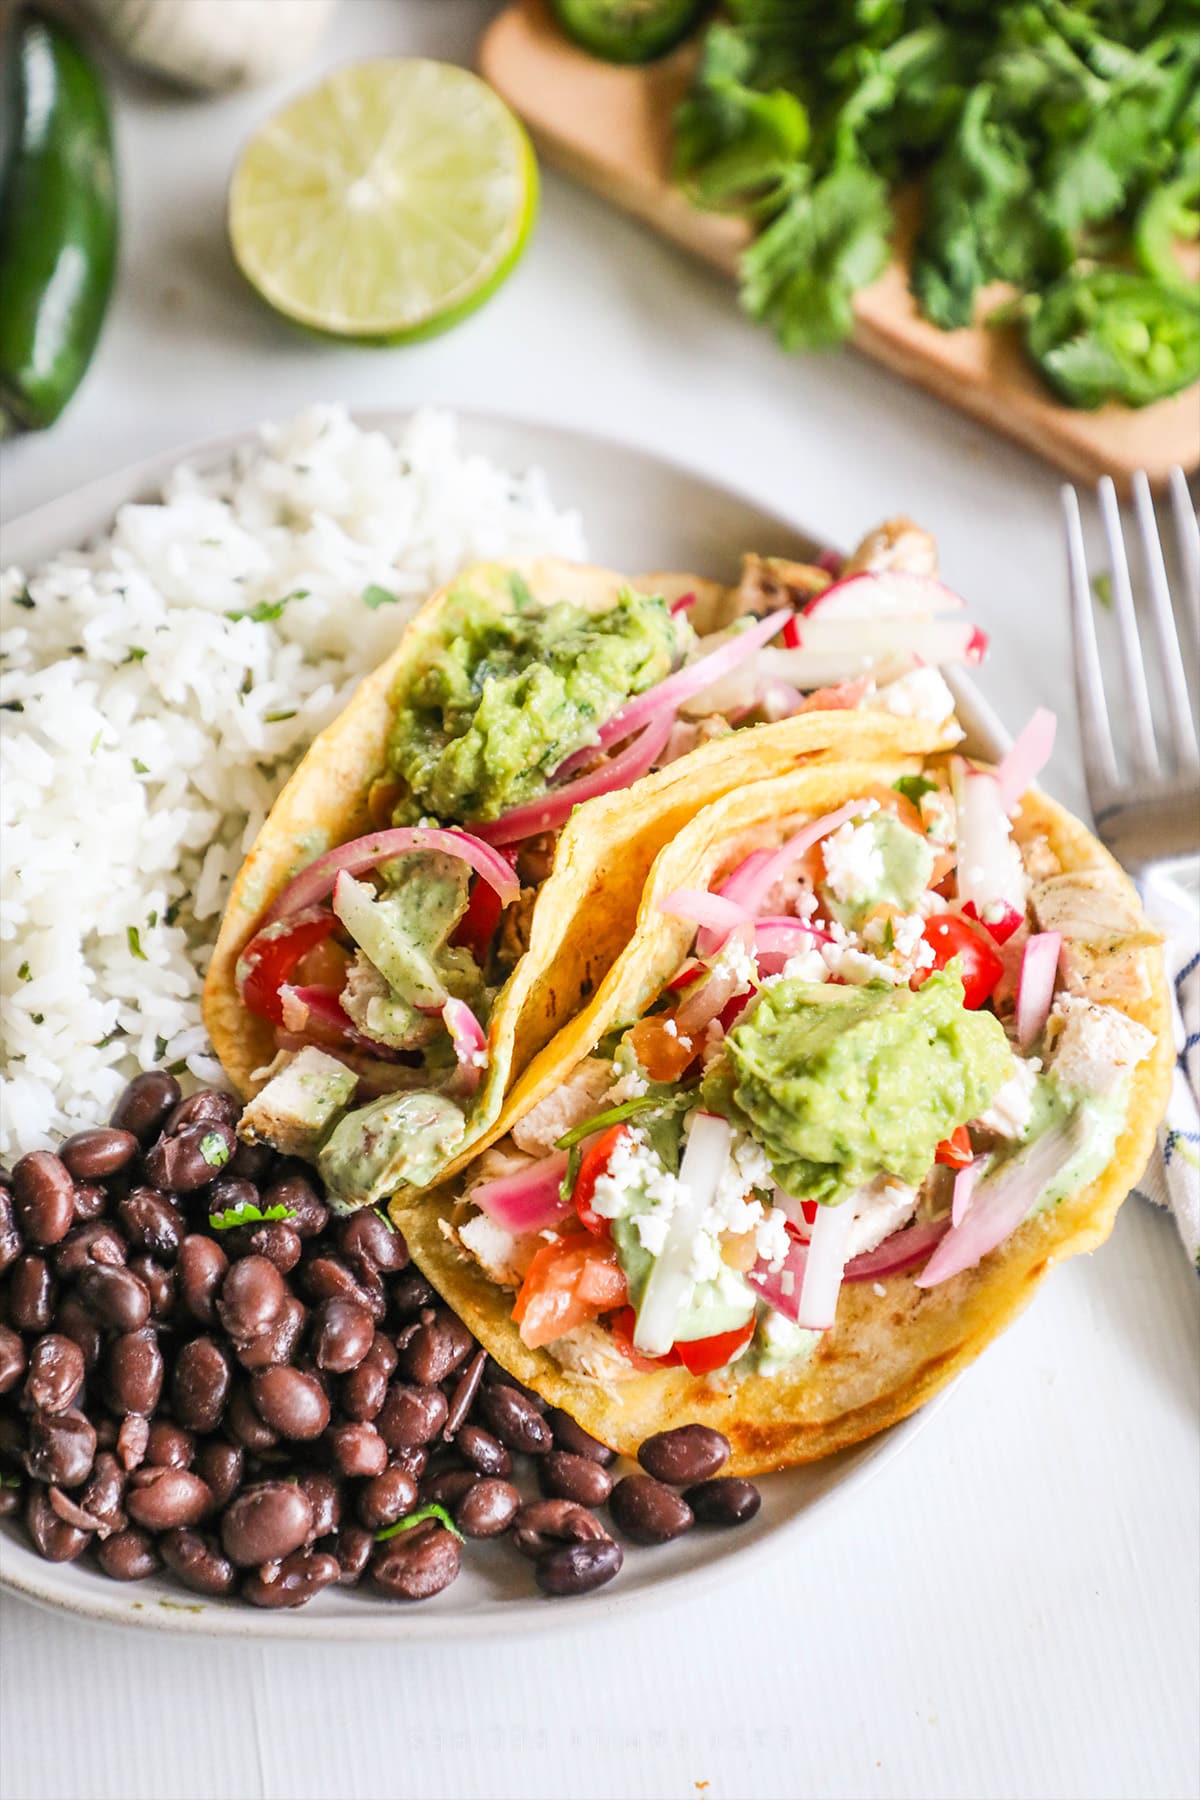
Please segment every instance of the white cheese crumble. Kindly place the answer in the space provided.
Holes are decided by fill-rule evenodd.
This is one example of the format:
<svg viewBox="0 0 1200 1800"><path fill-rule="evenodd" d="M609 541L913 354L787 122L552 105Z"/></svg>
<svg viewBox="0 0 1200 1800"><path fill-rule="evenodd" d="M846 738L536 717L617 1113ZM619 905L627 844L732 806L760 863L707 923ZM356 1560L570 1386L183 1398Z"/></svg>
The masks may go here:
<svg viewBox="0 0 1200 1800"><path fill-rule="evenodd" d="M864 822L848 821L823 840L826 885L836 900L845 904L861 900L879 891L885 879L885 863L877 834L868 817ZM879 810L877 802L864 802L864 812Z"/></svg>
<svg viewBox="0 0 1200 1800"><path fill-rule="evenodd" d="M917 1190L886 1174L876 1178L858 1191L855 1202L855 1217L851 1228L847 1260L877 1247L912 1218L916 1210Z"/></svg>
<svg viewBox="0 0 1200 1800"><path fill-rule="evenodd" d="M637 1098L647 1092L649 1084L645 1076L636 1068L628 1071L621 1075L606 1092L603 1104L605 1108L621 1104L630 1099Z"/></svg>
<svg viewBox="0 0 1200 1800"><path fill-rule="evenodd" d="M1014 1072L994 1096L990 1105L979 1117L978 1124L985 1129L1012 1140L1021 1141L1027 1133L1033 1112L1033 1097L1041 1064L1038 1059L1027 1060L1014 1056Z"/></svg>
<svg viewBox="0 0 1200 1800"><path fill-rule="evenodd" d="M820 946L820 953L829 974L851 985L865 985L878 979L893 985L902 985L908 980L904 970L893 963L879 959L855 947L846 940L846 935L835 928L833 941Z"/></svg>
<svg viewBox="0 0 1200 1800"><path fill-rule="evenodd" d="M923 665L883 686L879 691L878 699L886 710L897 716L917 718L939 724L953 713L955 705L954 697L939 671L933 667Z"/></svg>
<svg viewBox="0 0 1200 1800"><path fill-rule="evenodd" d="M739 932L732 932L711 965L711 976L716 977L727 974L733 976L739 985L739 991L744 991L757 984L757 964L752 951L748 949Z"/></svg>
<svg viewBox="0 0 1200 1800"><path fill-rule="evenodd" d="M922 795L919 804L919 808L926 837L932 844L945 849L956 841L956 812L952 796L945 790L937 788Z"/></svg>

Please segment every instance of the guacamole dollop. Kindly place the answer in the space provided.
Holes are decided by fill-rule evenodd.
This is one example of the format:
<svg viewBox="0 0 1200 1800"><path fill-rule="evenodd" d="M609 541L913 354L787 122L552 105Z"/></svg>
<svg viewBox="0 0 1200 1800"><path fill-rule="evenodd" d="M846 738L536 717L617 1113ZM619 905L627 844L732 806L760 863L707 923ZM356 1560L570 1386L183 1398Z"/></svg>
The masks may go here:
<svg viewBox="0 0 1200 1800"><path fill-rule="evenodd" d="M465 587L450 595L441 621L441 645L395 695L395 715L389 745L389 766L409 789L396 814L397 824L428 816L463 822L494 820L514 806L541 796L559 763L594 740L598 728L628 699L667 677L678 645L676 625L663 599L625 589L613 607L596 615L566 601L544 606L517 588L515 609Z"/></svg>
<svg viewBox="0 0 1200 1800"><path fill-rule="evenodd" d="M728 1035L724 1055L705 1078L706 1104L744 1118L769 1155L777 1180L788 1194L835 1204L882 1172L916 1184L927 1174L939 1141L984 1109L1012 1072L1013 1056L1000 1022L989 1013L964 1009L962 982L953 964L914 991L877 984L858 988L785 979L764 991L751 1016Z"/></svg>

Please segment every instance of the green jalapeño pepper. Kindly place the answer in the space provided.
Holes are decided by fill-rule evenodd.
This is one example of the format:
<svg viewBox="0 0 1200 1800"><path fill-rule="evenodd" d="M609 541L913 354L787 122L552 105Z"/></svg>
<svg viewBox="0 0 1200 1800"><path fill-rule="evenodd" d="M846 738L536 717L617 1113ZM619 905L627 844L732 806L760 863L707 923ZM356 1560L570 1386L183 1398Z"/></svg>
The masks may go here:
<svg viewBox="0 0 1200 1800"><path fill-rule="evenodd" d="M1031 356L1048 381L1072 405L1090 410L1112 400L1137 408L1178 392L1200 378L1200 298L1193 291L1120 270L1102 270L1063 277L1047 290L1028 323L1027 344Z"/></svg>
<svg viewBox="0 0 1200 1800"><path fill-rule="evenodd" d="M642 63L665 53L685 36L705 9L707 0L553 0L553 10L564 32L581 47L606 60L622 63Z"/></svg>
<svg viewBox="0 0 1200 1800"><path fill-rule="evenodd" d="M113 282L117 236L112 134L106 97L98 73L71 33L58 21L29 9L18 15L9 32L6 109L12 122L12 135L0 193L0 434L46 427L56 419L82 380L98 339Z"/></svg>

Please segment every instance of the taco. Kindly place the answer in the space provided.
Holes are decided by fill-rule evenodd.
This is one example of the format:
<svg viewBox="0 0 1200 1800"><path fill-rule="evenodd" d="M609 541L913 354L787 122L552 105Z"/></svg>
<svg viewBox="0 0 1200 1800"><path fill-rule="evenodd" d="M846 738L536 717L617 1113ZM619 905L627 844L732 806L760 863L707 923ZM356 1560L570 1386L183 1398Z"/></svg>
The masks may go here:
<svg viewBox="0 0 1200 1800"><path fill-rule="evenodd" d="M907 1415L954 1376L1017 1314L1052 1263L1100 1244L1149 1155L1170 1082L1172 1043L1160 950L1127 877L1082 825L1027 783L1048 752L1053 722L1043 714L995 772L943 755L900 777L879 765L824 764L746 786L712 803L660 854L646 888L637 931L590 1003L515 1085L489 1148L455 1185L391 1209L416 1261L500 1364L607 1444L630 1455L649 1434L694 1420L719 1428L732 1443L732 1469L749 1474L804 1462L854 1443Z"/></svg>
<svg viewBox="0 0 1200 1800"><path fill-rule="evenodd" d="M737 589L676 576L632 587L610 571L549 561L475 567L421 609L395 650L312 747L273 808L234 886L205 985L205 1019L216 1051L239 1092L254 1099L243 1132L319 1162L334 1204L344 1209L431 1182L459 1164L495 1119L513 1079L572 1016L626 944L653 857L698 809L738 783L787 770L835 746L851 721L879 754L922 753L958 739L950 690L923 658L979 655L982 642L933 576L888 565L929 555L917 528L893 522L860 553L877 571L852 568L836 583L826 569L750 559ZM796 608L820 600L832 617L811 623ZM767 648L785 630L791 644Z"/></svg>

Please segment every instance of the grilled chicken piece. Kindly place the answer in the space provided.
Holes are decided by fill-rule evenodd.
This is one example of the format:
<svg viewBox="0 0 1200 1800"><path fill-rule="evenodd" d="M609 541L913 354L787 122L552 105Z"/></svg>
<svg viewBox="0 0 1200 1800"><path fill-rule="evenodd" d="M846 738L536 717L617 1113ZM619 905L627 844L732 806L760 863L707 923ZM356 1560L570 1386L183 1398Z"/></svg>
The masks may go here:
<svg viewBox="0 0 1200 1800"><path fill-rule="evenodd" d="M563 1083L536 1105L513 1127L512 1138L519 1149L535 1156L545 1156L551 1154L562 1135L600 1110L600 1103L613 1082L612 1063L598 1058L586 1058Z"/></svg>
<svg viewBox="0 0 1200 1800"><path fill-rule="evenodd" d="M866 535L846 562L842 572L843 577L863 571L878 572L891 570L920 575L936 575L938 571L937 544L931 535L905 516L901 515L887 520Z"/></svg>
<svg viewBox="0 0 1200 1800"><path fill-rule="evenodd" d="M1143 959L1129 956L1129 950L1159 943L1159 935L1150 928L1135 900L1126 897L1103 870L1087 869L1062 873L1033 884L1030 899L1038 930L1061 932L1063 941L1060 966L1068 992L1097 1002L1142 1000L1149 995L1150 983Z"/></svg>
<svg viewBox="0 0 1200 1800"><path fill-rule="evenodd" d="M750 612L763 615L785 605L802 607L831 584L831 574L818 566L749 553L743 556L741 577L735 593L734 619Z"/></svg>

